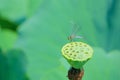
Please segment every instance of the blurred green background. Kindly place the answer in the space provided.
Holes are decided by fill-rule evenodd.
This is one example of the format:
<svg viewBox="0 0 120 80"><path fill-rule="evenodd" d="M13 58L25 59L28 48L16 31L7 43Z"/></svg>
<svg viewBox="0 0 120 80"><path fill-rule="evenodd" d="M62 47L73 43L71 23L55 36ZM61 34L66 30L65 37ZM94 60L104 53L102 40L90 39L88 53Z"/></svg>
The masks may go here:
<svg viewBox="0 0 120 80"><path fill-rule="evenodd" d="M69 42L67 39L72 28L71 21L72 21L80 26L80 31L77 33L81 35L85 38L77 41L82 41L87 43L94 48L94 54L93 58L84 65L85 73L83 80L120 80L120 70L119 72L120 64L120 35L120 0L0 0L0 80L68 80L66 76L67 76L67 72L70 67L66 61L61 55L61 49L63 45Z"/></svg>

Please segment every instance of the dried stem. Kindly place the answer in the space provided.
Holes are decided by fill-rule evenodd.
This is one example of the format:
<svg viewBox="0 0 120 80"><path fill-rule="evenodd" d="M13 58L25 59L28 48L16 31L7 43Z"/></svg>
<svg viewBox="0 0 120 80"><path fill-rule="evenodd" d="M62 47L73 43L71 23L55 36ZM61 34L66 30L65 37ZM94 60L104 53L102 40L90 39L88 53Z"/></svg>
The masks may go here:
<svg viewBox="0 0 120 80"><path fill-rule="evenodd" d="M83 68L81 69L76 69L72 67L71 67L68 72L68 76L69 80L82 80L83 74L84 76L84 72Z"/></svg>

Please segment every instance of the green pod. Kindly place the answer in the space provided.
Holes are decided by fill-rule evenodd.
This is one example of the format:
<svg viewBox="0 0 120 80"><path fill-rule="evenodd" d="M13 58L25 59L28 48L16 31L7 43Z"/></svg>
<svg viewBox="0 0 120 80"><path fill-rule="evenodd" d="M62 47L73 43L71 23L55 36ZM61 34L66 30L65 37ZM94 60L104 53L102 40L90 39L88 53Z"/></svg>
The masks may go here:
<svg viewBox="0 0 120 80"><path fill-rule="evenodd" d="M92 46L91 48L88 44L81 42L72 42L65 44L62 49L62 54L64 57L68 62L71 66L77 69L78 69L82 68L85 63L91 58L93 54L93 51Z"/></svg>

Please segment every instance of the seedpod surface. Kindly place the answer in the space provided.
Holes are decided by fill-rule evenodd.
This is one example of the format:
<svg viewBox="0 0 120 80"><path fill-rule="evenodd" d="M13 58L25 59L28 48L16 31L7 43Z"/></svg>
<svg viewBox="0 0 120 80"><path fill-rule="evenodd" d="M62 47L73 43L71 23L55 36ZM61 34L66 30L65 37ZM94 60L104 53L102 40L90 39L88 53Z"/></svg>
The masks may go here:
<svg viewBox="0 0 120 80"><path fill-rule="evenodd" d="M62 55L66 58L64 59L68 59L67 60L71 66L77 69L83 68L81 67L91 58L93 54L93 50L88 44L81 42L69 42L71 43L67 43L67 44L63 46L62 51Z"/></svg>

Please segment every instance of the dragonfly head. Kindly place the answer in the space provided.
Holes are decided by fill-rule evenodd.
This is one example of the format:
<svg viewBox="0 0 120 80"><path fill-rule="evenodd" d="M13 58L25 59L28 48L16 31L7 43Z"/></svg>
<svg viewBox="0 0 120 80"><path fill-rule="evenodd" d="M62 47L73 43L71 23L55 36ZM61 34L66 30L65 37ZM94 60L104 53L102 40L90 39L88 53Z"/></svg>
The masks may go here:
<svg viewBox="0 0 120 80"><path fill-rule="evenodd" d="M72 36L68 36L68 40L71 41L73 40Z"/></svg>

